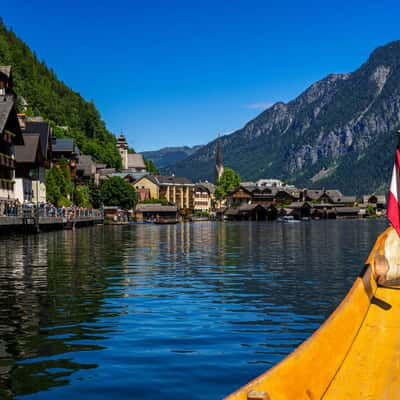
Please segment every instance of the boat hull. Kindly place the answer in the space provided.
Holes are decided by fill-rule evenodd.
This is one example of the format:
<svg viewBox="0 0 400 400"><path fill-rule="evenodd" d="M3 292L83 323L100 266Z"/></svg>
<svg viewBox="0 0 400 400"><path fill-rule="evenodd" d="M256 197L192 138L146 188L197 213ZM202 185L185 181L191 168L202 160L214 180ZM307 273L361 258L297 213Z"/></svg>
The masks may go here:
<svg viewBox="0 0 400 400"><path fill-rule="evenodd" d="M281 362L271 369L226 398L226 400L268 399L275 400L358 399L400 399L400 364L398 360L400 356L400 313L400 291L382 287L378 288L372 272L375 255L382 252L383 245L390 230L388 229L379 237L372 250L363 270L344 299L334 312L314 334ZM381 371L379 366L385 366L385 370Z"/></svg>

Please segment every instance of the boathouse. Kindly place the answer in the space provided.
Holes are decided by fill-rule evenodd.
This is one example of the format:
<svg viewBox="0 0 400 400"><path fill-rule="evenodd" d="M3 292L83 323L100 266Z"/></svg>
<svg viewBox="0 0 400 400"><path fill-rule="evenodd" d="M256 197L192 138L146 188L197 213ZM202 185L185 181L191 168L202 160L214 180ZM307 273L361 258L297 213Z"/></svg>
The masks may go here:
<svg viewBox="0 0 400 400"><path fill-rule="evenodd" d="M151 222L162 219L163 220L171 220L175 221L178 217L178 208L173 205L162 205L160 202L155 204L138 204L134 211L134 217L137 222Z"/></svg>

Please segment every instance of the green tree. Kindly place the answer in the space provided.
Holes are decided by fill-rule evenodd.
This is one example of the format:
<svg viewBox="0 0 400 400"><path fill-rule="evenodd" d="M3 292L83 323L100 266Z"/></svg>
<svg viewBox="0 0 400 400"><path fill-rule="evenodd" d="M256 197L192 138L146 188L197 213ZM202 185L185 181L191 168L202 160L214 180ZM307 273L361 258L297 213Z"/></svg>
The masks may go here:
<svg viewBox="0 0 400 400"><path fill-rule="evenodd" d="M0 19L0 65L12 65L14 85L14 89L18 95L23 97L28 103L27 115L39 115L49 121L54 130L56 137L70 137L75 139L82 152L93 156L95 160L116 168L120 168L121 161L116 146L117 139L106 127L93 101L87 101L78 93L71 89L58 79L54 71L38 58L32 50L9 29L8 29Z"/></svg>
<svg viewBox="0 0 400 400"><path fill-rule="evenodd" d="M75 203L77 205L81 207L88 208L92 207L92 204L90 200L90 191L88 186L84 185L80 185L76 187L74 195Z"/></svg>
<svg viewBox="0 0 400 400"><path fill-rule="evenodd" d="M145 162L146 168L148 172L154 175L159 175L159 171L156 167L152 160L145 160Z"/></svg>
<svg viewBox="0 0 400 400"><path fill-rule="evenodd" d="M223 174L218 181L216 185L215 192L215 196L217 200L224 198L228 192L232 191L240 185L240 178L239 174L234 171L233 169L229 168L224 168Z"/></svg>
<svg viewBox="0 0 400 400"><path fill-rule="evenodd" d="M119 177L115 176L116 177L111 177L102 182L100 189L101 198L105 206L119 206L128 209L134 207L137 202L137 198L136 193L133 187L123 179Z"/></svg>
<svg viewBox="0 0 400 400"><path fill-rule="evenodd" d="M51 168L46 171L46 196L48 201L59 207L63 206L67 206L71 205L70 199L72 195L73 191L73 182L70 173L67 159L62 158L59 163L59 164Z"/></svg>

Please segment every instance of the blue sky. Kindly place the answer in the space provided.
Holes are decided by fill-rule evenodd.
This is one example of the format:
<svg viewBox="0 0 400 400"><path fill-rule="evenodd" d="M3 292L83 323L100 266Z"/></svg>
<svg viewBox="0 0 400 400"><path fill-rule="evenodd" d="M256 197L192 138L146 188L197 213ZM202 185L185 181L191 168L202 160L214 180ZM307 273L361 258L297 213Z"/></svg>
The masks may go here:
<svg viewBox="0 0 400 400"><path fill-rule="evenodd" d="M43 0L31 1L1 0L2 5L0 13L6 25L11 27L57 74L59 78L88 99L94 99L109 129L115 133L124 132L130 144L138 151L151 150L166 146L202 144L214 139L218 132L228 132L239 128L273 102L291 100L312 83L330 73L352 71L365 61L373 49L390 41L400 39L399 29L400 1L293 1L243 0L161 1Z"/></svg>

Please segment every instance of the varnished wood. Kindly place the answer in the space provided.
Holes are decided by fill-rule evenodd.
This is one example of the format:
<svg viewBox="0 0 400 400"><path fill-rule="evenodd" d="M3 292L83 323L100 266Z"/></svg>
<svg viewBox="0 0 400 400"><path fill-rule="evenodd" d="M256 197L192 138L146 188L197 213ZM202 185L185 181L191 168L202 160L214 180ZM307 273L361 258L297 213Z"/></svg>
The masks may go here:
<svg viewBox="0 0 400 400"><path fill-rule="evenodd" d="M384 243L392 228L388 228L377 240L367 260L365 269L356 280L347 295L338 307L322 326L306 341L280 363L245 386L227 397L226 400L247 400L250 391L267 392L271 400L301 400L334 399L369 400L385 399L396 400L400 398L400 289L377 287L373 272L377 255L384 255Z"/></svg>

